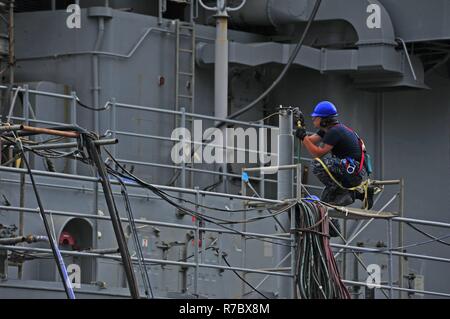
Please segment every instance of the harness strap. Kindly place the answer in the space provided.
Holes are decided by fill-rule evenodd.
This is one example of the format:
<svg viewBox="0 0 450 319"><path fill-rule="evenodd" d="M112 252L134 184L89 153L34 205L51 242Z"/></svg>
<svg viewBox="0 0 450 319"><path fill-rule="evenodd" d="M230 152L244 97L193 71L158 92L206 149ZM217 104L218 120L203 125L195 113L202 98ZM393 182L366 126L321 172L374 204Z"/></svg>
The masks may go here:
<svg viewBox="0 0 450 319"><path fill-rule="evenodd" d="M341 125L349 131L355 134L358 140L360 146L361 154L361 158L359 168L357 174L359 174L362 170L364 166L365 156L364 152L365 148L364 142L354 130L341 123L339 124Z"/></svg>
<svg viewBox="0 0 450 319"><path fill-rule="evenodd" d="M336 179L329 170L325 163L319 158L315 158L314 160L318 161L326 172L336 185L343 189L351 191L357 191L360 193L364 194L364 199L363 201L364 205L364 209L367 209L368 205L368 188L370 184L370 180L368 179L364 181L359 185L355 187L349 188L344 187L340 182L336 180Z"/></svg>
<svg viewBox="0 0 450 319"><path fill-rule="evenodd" d="M332 174L329 170L325 163L319 158L315 158L315 160L319 162L322 166L326 172L336 185L338 185L340 188L352 191L356 190L360 191L362 186L363 188L365 184L368 184L368 180L364 181L359 185L355 187L349 188L344 187Z"/></svg>

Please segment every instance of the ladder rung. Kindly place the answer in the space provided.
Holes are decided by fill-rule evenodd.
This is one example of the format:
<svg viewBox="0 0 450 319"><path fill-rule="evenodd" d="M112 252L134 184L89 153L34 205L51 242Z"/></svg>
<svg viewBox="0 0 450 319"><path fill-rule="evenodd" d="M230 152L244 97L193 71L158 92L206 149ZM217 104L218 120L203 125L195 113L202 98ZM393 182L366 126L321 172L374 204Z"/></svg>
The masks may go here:
<svg viewBox="0 0 450 319"><path fill-rule="evenodd" d="M193 76L193 74L192 73L184 72L177 72L181 75L188 76Z"/></svg>
<svg viewBox="0 0 450 319"><path fill-rule="evenodd" d="M189 23L185 23L179 22L179 26L180 28L193 30L194 29L193 25Z"/></svg>
<svg viewBox="0 0 450 319"><path fill-rule="evenodd" d="M179 37L181 38L182 37L190 38L194 38L194 34L193 33L189 34L187 33L179 33Z"/></svg>
<svg viewBox="0 0 450 319"><path fill-rule="evenodd" d="M186 123L191 123L191 124L196 120L189 117L188 117L185 119ZM177 115L177 121L181 116L182 115Z"/></svg>
<svg viewBox="0 0 450 319"><path fill-rule="evenodd" d="M193 53L193 50L185 49L179 49L180 52Z"/></svg>
<svg viewBox="0 0 450 319"><path fill-rule="evenodd" d="M192 99L193 97L194 96L184 95L178 95L179 99L180 98Z"/></svg>

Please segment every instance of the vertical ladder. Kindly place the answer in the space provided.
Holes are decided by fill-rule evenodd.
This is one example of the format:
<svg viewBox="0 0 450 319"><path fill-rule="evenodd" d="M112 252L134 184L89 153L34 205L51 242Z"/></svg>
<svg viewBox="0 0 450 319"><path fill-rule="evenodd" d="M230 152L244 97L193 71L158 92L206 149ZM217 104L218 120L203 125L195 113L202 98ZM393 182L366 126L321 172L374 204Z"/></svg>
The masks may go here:
<svg viewBox="0 0 450 319"><path fill-rule="evenodd" d="M185 108L186 112L193 113L195 112L195 68L196 58L195 49L196 39L194 22L183 22L176 19L176 61L175 70L176 74L175 83L175 110L179 112L181 107ZM175 116L175 127L179 127L181 123L181 116ZM186 122L187 126L192 130L193 119L187 117ZM192 183L193 175L191 170L190 177ZM187 56L188 60L184 57Z"/></svg>
<svg viewBox="0 0 450 319"><path fill-rule="evenodd" d="M176 20L176 85L175 89L176 99L176 109L178 112L181 104L186 105L185 103L179 103L183 100L188 100L186 110L189 112L194 112L195 75L195 31L194 24ZM189 47L183 47L181 39L183 37L190 37L191 39ZM183 55L187 55L190 56L189 62L190 60L189 66L183 66ZM185 90L181 90L181 85L184 84Z"/></svg>

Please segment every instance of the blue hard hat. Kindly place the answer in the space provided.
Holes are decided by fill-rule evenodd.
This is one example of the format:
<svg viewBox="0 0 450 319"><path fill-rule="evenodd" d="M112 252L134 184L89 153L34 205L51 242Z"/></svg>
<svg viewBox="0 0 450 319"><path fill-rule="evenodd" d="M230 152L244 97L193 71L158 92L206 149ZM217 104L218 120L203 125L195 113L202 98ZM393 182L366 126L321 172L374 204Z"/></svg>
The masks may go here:
<svg viewBox="0 0 450 319"><path fill-rule="evenodd" d="M318 103L314 110L314 112L310 115L313 117L320 117L324 118L328 117L337 116L338 114L337 110L334 104L328 101L323 101L319 103Z"/></svg>

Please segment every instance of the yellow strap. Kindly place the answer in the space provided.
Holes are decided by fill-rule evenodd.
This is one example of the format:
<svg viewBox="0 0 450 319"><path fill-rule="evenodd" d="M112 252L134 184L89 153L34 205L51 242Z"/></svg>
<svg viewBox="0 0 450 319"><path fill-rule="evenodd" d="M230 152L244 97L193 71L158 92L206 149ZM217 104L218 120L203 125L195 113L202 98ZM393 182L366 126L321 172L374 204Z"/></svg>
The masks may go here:
<svg viewBox="0 0 450 319"><path fill-rule="evenodd" d="M368 188L370 181L368 180L364 181L359 185L355 187L349 188L344 187L341 183L338 182L329 170L325 163L319 158L315 158L315 160L319 162L332 180L337 185L341 188L344 189L351 191L357 191L364 194L364 199L363 201L364 205L364 209L367 209L368 205L367 197Z"/></svg>
<svg viewBox="0 0 450 319"><path fill-rule="evenodd" d="M315 158L322 166L329 176L333 181L335 183L341 188L344 189L351 191L355 191L355 190L363 194L364 194L364 198L363 202L364 206L363 209L367 209L368 205L368 188L371 183L371 182L370 178L365 181L364 181L359 185L355 187L349 188L344 187L343 185L338 182L329 170L325 163L319 158ZM376 187L374 195L378 193L382 190L381 189Z"/></svg>
<svg viewBox="0 0 450 319"><path fill-rule="evenodd" d="M364 182L360 185L355 187L349 188L344 187L340 182L335 179L335 178L329 170L325 163L319 158L315 158L315 160L319 162L330 177L340 188L348 190L357 190L360 186L364 184L366 182Z"/></svg>
<svg viewBox="0 0 450 319"><path fill-rule="evenodd" d="M18 168L22 167L21 166L21 160L22 159L18 158L15 163L15 167Z"/></svg>

